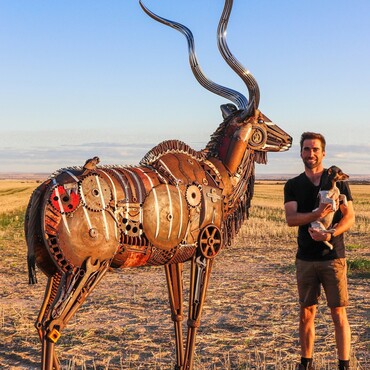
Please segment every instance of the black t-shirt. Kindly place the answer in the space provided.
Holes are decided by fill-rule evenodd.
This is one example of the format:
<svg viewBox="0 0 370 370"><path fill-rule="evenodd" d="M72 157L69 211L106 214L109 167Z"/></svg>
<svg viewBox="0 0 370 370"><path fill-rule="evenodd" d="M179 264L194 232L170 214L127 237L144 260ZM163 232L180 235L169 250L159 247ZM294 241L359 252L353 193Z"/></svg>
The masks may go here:
<svg viewBox="0 0 370 370"><path fill-rule="evenodd" d="M312 261L329 260L337 258L345 258L345 253L344 238L342 234L332 238L330 242L334 247L331 251L323 242L314 241L308 232L309 224L299 226L298 231L298 249L296 257L303 260ZM287 181L284 188L284 203L295 201L297 202L297 212L302 213L312 212L316 205L318 193L320 189L320 185L316 186L309 180L305 173L301 173L300 175ZM336 182L341 194L346 195L348 201L353 201L348 182ZM338 223L343 216L339 208L334 215L333 224Z"/></svg>

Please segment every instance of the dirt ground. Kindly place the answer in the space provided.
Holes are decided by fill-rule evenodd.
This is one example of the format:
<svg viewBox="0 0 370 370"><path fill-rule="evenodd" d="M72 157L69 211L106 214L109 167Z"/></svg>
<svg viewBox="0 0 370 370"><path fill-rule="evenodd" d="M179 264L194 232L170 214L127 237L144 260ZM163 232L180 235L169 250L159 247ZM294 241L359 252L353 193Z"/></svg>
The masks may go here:
<svg viewBox="0 0 370 370"><path fill-rule="evenodd" d="M223 250L217 258L214 266L197 341L195 369L293 369L299 357L297 329L298 309L294 269L295 240L249 240L241 233L233 246ZM163 267L110 271L77 313L63 333L57 345L57 351L63 369L173 369L175 356L173 326L170 317ZM2 248L2 261L0 271L0 369L39 369L41 347L34 325L41 303L46 282L45 276L38 272L39 284L28 286L24 242L18 243L10 239L6 248ZM358 276L349 278L351 302L348 311L352 332L352 361L355 369L370 369L369 280ZM336 369L335 341L332 324L328 309L323 299L317 312L315 355L317 369ZM185 289L187 293L189 266L185 268Z"/></svg>

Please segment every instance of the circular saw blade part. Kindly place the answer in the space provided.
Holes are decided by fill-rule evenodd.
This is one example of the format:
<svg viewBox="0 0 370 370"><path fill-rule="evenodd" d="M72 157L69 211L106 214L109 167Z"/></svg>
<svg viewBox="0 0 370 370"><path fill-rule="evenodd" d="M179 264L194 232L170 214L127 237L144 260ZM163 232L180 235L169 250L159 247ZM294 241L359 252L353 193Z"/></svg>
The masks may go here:
<svg viewBox="0 0 370 370"><path fill-rule="evenodd" d="M109 204L112 199L112 193L110 188L108 184L104 179L97 175L88 175L81 181L79 189L82 201L85 207L92 211L98 212L103 210L107 208Z"/></svg>

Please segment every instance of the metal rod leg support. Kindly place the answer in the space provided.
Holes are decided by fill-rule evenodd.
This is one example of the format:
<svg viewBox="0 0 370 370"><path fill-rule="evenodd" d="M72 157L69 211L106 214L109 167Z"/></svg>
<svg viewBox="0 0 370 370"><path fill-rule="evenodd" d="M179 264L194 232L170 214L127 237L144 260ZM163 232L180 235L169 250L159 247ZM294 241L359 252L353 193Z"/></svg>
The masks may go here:
<svg viewBox="0 0 370 370"><path fill-rule="evenodd" d="M213 259L209 259L202 256L194 256L192 262L190 280L190 294L189 301L188 326L187 339L185 351L184 370L193 370L194 355L197 331L200 325L200 320L208 286L209 279L213 262Z"/></svg>
<svg viewBox="0 0 370 370"><path fill-rule="evenodd" d="M182 281L183 263L179 263L177 264L165 265L165 269L168 289L172 320L174 323L176 346L176 363L175 370L183 370L184 360L184 356L183 337L182 332L183 310L183 279Z"/></svg>

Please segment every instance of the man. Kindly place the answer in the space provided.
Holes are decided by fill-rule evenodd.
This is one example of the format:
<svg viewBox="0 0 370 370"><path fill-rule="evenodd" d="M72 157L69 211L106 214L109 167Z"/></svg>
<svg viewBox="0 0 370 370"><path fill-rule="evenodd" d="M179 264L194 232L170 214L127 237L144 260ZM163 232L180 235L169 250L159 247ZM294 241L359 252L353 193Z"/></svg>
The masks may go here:
<svg viewBox="0 0 370 370"><path fill-rule="evenodd" d="M338 210L334 216L335 230L333 234L312 229L310 223L332 212L332 205L322 204L314 211L320 186L320 182L325 170L322 163L325 156L325 139L321 134L310 132L304 132L301 137L300 146L301 150L300 155L304 164L304 172L295 178L288 180L284 188L284 199L286 220L289 226L294 227L298 226L298 249L296 257L297 281L300 305L300 311L299 334L301 350L301 362L296 369L314 369L313 362L313 351L315 335L314 320L321 286L323 287L334 324L339 363L338 369L342 370L349 369L350 347L351 334L346 312L348 300L345 252L343 233L349 229L354 223L354 213L351 193L347 182L338 182L337 186L342 194L346 195L348 203L339 205ZM329 241L333 246L332 250L322 241Z"/></svg>

